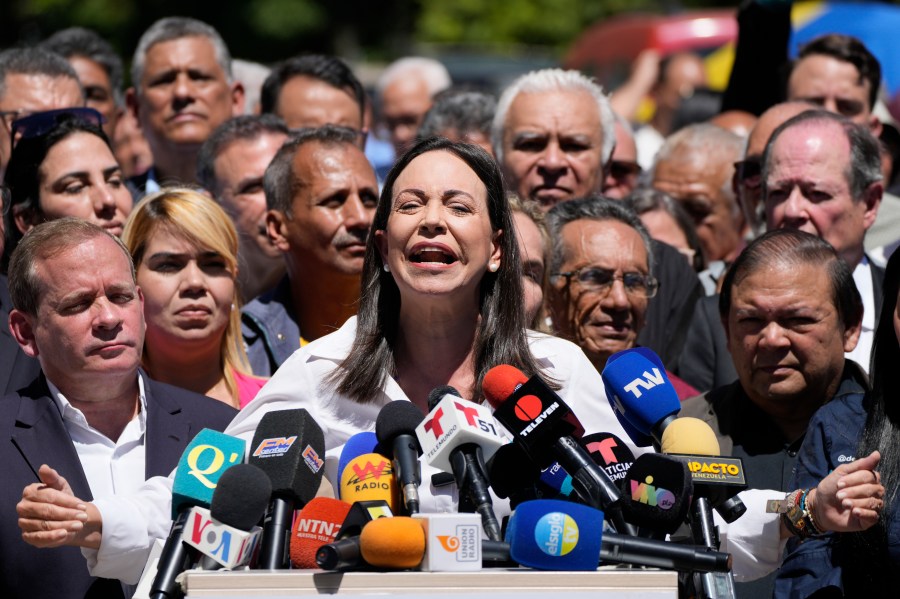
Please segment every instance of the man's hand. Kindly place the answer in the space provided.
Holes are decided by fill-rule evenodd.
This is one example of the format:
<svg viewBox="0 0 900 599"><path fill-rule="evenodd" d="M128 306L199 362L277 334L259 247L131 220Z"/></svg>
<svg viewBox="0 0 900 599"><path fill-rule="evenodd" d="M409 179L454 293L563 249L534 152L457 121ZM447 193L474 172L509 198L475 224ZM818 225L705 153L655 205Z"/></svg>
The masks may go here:
<svg viewBox="0 0 900 599"><path fill-rule="evenodd" d="M38 472L41 483L34 483L24 489L22 499L16 507L23 540L32 545L43 548L71 545L99 549L101 524L99 512L92 504L83 501L75 496L67 481L48 465L42 465Z"/></svg>
<svg viewBox="0 0 900 599"><path fill-rule="evenodd" d="M875 470L880 460L880 453L876 450L868 456L839 466L821 481L815 490L810 492L807 502L811 502L811 509L815 522L823 531L846 532L863 531L877 523L883 504L884 488L880 483L880 475Z"/></svg>

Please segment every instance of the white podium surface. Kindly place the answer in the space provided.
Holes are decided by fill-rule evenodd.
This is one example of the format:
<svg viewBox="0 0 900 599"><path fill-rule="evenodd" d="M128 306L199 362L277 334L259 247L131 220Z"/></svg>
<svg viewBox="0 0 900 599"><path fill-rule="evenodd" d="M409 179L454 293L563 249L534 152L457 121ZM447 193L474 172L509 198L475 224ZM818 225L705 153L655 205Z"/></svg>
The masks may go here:
<svg viewBox="0 0 900 599"><path fill-rule="evenodd" d="M518 569L488 569L476 572L371 572L275 571L207 572L196 570L183 573L186 598L212 598L255 597L278 598L338 594L344 597L361 597L403 595L425 596L435 599L465 598L518 599L525 597L540 597L544 599L651 598L677 599L677 572L650 570L604 569L593 572L555 572Z"/></svg>

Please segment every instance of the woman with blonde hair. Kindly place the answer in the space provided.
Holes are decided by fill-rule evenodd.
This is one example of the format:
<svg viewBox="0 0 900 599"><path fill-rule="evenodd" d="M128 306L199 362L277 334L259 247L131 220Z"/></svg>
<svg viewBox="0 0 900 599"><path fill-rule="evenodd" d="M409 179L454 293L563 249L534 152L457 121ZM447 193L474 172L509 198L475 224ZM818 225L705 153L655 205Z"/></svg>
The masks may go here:
<svg viewBox="0 0 900 599"><path fill-rule="evenodd" d="M154 379L204 394L239 408L245 407L266 381L252 375L241 339L239 293L236 282L238 235L228 215L212 200L197 191L185 188L168 188L144 198L134 209L125 226L123 240L133 257L138 283L143 291L145 316L147 327L143 358L143 366Z"/></svg>

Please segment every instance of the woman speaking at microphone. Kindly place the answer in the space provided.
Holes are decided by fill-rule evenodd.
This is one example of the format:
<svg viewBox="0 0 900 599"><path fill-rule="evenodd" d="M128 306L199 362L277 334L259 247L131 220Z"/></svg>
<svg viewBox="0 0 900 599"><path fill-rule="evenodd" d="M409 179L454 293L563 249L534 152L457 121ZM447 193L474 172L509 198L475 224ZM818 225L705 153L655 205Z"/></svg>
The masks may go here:
<svg viewBox="0 0 900 599"><path fill-rule="evenodd" d="M308 410L324 431L328 453L325 473L334 481L334 469L342 444L355 433L372 429L380 410L391 401L410 401L427 414L427 397L434 388L449 384L465 398L481 402L481 379L492 366L509 363L529 375L540 374L574 410L588 432L609 431L624 439L624 433L604 397L602 381L578 347L563 340L526 330L520 258L511 212L496 162L479 147L434 137L416 145L398 161L387 177L373 220L364 259L358 315L334 333L301 348L279 370L258 396L232 424L233 434L251 434L265 411L301 407ZM431 488L429 469L424 467L421 488L422 512L455 510L454 488Z"/></svg>

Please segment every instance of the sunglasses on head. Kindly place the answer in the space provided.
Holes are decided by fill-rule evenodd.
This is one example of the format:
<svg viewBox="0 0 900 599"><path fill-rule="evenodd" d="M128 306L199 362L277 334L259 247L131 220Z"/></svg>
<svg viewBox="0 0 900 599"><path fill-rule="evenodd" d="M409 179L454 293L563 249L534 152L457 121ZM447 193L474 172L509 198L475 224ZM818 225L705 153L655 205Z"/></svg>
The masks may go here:
<svg viewBox="0 0 900 599"><path fill-rule="evenodd" d="M87 107L74 107L33 113L13 121L11 128L11 136L14 141L38 137L48 133L64 120L73 119L82 121L100 127L105 121L104 117L95 109Z"/></svg>

